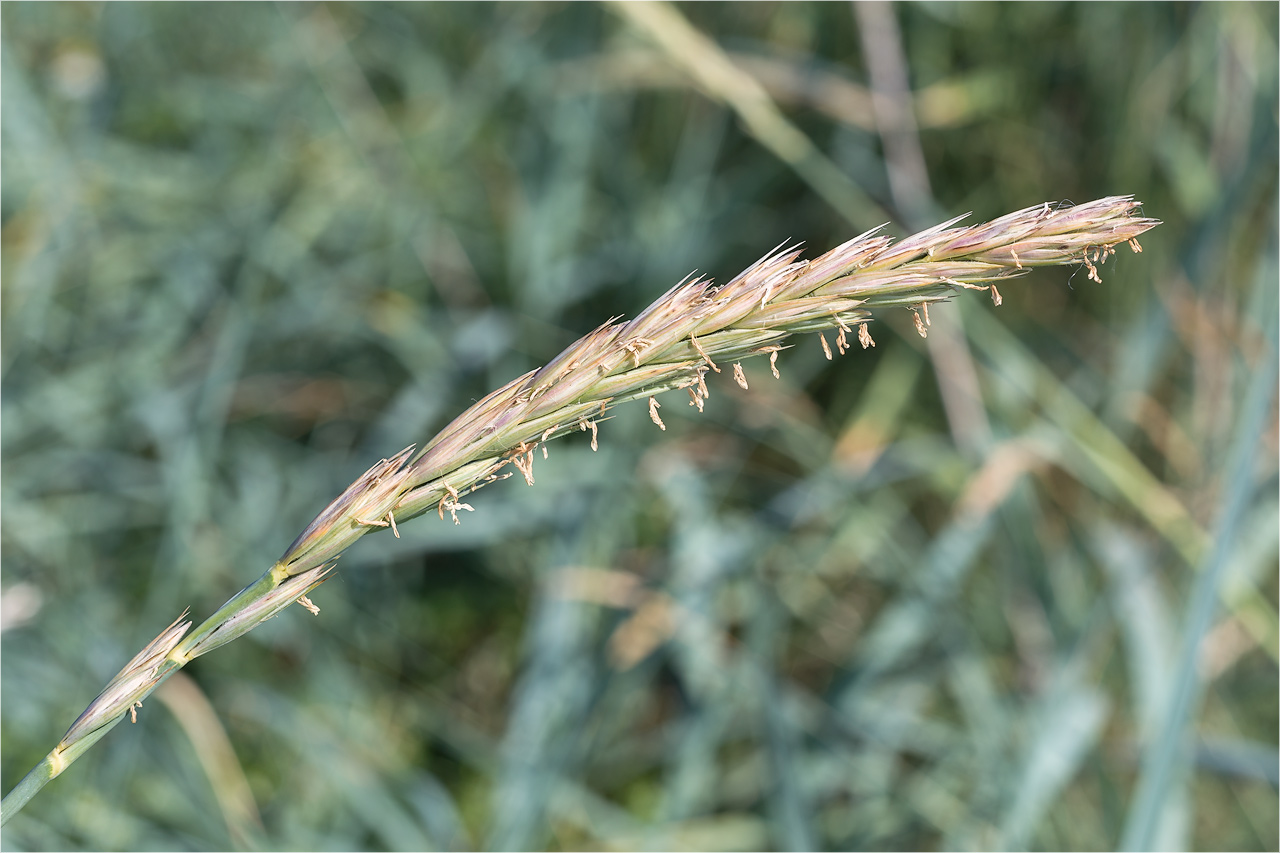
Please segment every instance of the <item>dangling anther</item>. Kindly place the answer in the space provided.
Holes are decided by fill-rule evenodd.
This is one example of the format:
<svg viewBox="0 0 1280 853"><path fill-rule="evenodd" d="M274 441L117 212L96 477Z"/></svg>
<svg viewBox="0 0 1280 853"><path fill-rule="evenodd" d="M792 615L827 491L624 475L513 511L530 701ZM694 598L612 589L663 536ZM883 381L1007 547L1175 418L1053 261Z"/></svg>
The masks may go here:
<svg viewBox="0 0 1280 853"><path fill-rule="evenodd" d="M704 403L703 399L697 390L696 386L690 386L686 389L690 397L690 406L695 406L701 414L704 409Z"/></svg>
<svg viewBox="0 0 1280 853"><path fill-rule="evenodd" d="M649 412L651 420L662 430L665 431L666 427L662 420L658 414L659 403L657 402L656 398L651 396L649 399Z"/></svg>
<svg viewBox="0 0 1280 853"><path fill-rule="evenodd" d="M649 339L641 337L636 337L623 346L631 355L634 361L634 366L638 367L640 363L640 355L642 351L652 346L654 342Z"/></svg>
<svg viewBox="0 0 1280 853"><path fill-rule="evenodd" d="M1087 248L1082 256L1082 260L1088 271L1088 279L1101 284L1101 280L1094 262L1089 258L1089 251Z"/></svg>
<svg viewBox="0 0 1280 853"><path fill-rule="evenodd" d="M444 498L441 502L442 517L443 511L448 511L456 527L460 522L457 515L457 510L475 511L469 504L461 503L454 499ZM505 479L504 477L498 479Z"/></svg>
<svg viewBox="0 0 1280 853"><path fill-rule="evenodd" d="M710 368L717 373L721 372L720 369L708 355L693 335L690 335L690 340L694 348L707 363Z"/></svg>
<svg viewBox="0 0 1280 853"><path fill-rule="evenodd" d="M534 485L533 468L533 451L537 444L531 446L522 441L512 453L511 462L524 477L528 485Z"/></svg>

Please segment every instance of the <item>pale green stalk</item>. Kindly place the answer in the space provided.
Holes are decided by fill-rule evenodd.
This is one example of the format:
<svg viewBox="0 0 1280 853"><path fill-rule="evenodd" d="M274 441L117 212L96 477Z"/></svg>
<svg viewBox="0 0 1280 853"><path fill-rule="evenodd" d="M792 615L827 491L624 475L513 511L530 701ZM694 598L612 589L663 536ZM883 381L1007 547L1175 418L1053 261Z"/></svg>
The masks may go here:
<svg viewBox="0 0 1280 853"><path fill-rule="evenodd" d="M863 348L875 345L867 328L873 308L908 307L921 336L928 334L928 306L965 289L987 290L998 306L997 282L1039 266L1080 264L1098 281L1098 267L1123 242L1140 252L1136 238L1160 222L1135 215L1140 205L1130 197L1112 197L1071 207L1036 206L975 227L957 228L955 219L896 243L870 231L809 262L794 248L775 250L719 289L704 279L685 280L630 322L608 322L575 343L542 368L515 379L466 410L411 459L412 447L377 463L325 508L263 576L242 590L186 638L190 622L176 621L120 672L69 729L61 742L2 800L0 823L7 821L42 788L136 708L170 675L194 658L235 639L296 601L316 612L305 594L326 579L336 557L371 529L390 528L398 536L397 523L434 509L441 516L471 509L460 497L511 473L500 473L510 464L532 485L535 450L552 438L573 431L589 431L594 449L600 415L620 402L648 396L651 418L664 429L655 394L683 388L700 412L708 394L706 373L728 371L741 387L748 385L739 361L767 354L775 377L777 354L791 334L828 331L841 355L857 342ZM824 334L821 343L830 358L833 351Z"/></svg>

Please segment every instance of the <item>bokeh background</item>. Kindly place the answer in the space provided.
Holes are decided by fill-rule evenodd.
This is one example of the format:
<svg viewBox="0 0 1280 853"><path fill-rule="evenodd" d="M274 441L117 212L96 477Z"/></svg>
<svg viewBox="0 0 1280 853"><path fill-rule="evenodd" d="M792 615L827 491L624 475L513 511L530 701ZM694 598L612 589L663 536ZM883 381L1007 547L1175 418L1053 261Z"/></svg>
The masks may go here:
<svg viewBox="0 0 1280 853"><path fill-rule="evenodd" d="M929 340L917 337L904 310L872 324L878 346L827 362L813 337L781 355L781 382L749 362L750 392L717 375L706 414L667 394L662 433L639 404L616 410L593 454L584 435L555 442L532 487L511 480L476 493L459 527L430 517L360 541L316 594L318 619L297 608L187 668L4 827L4 849L960 849L1277 849L1277 425L1274 372L1277 274L1277 4L717 4L645 7L582 4L3 4L3 515L2 785L6 792L49 750L110 676L186 606L200 620L270 565L317 511L374 461L429 437L468 405L614 315L632 316L693 269L723 280L786 239L820 252L884 221L895 236L971 210L976 222L1040 202L1134 193L1163 225L1103 267L1101 285L1075 269L1042 270L1004 287L1002 307L975 293L935 310Z"/></svg>

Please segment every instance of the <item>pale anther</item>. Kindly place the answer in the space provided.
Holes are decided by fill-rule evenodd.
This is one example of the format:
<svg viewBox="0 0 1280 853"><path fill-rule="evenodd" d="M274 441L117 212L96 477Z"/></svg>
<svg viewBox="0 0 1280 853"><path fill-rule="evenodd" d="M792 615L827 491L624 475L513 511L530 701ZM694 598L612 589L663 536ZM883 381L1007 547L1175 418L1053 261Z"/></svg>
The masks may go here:
<svg viewBox="0 0 1280 853"><path fill-rule="evenodd" d="M720 369L703 349L695 337L691 335L690 338L692 345L699 354L707 363L710 368L719 374Z"/></svg>
<svg viewBox="0 0 1280 853"><path fill-rule="evenodd" d="M655 397L649 397L649 412L651 420L662 430L665 431L665 425L658 414L659 403L657 401Z"/></svg>

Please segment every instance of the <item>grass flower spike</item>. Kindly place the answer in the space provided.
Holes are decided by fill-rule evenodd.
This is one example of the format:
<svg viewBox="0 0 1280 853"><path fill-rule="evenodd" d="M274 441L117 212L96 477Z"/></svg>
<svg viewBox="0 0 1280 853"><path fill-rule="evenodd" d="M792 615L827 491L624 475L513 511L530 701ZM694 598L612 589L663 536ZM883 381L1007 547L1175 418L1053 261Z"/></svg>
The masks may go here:
<svg viewBox="0 0 1280 853"><path fill-rule="evenodd" d="M4 798L0 822L9 820L27 801L126 716L135 719L140 702L171 674L192 659L242 635L297 601L316 614L307 594L328 577L339 554L368 532L388 528L397 536L404 520L433 511L441 517L472 509L460 499L482 486L518 472L532 485L535 453L551 439L572 432L589 431L595 449L598 418L618 403L647 397L652 421L664 429L656 394L682 389L700 412L708 395L707 373L725 373L747 389L742 360L768 355L772 375L778 376L777 355L793 334L831 333L838 353L875 345L868 326L878 309L910 309L920 335L929 333L929 306L966 290L986 290L997 306L1001 298L996 284L1040 266L1082 265L1097 282L1101 265L1123 243L1140 252L1137 238L1160 222L1138 215L1139 203L1125 195L1073 206L1042 204L979 225L958 227L958 218L897 242L872 230L808 262L796 247L779 247L719 288L705 278L686 278L631 321L609 321L580 339L545 366L515 379L471 406L415 454L413 446L375 464L323 510L271 568L187 636L191 624L180 617L112 680L51 753ZM824 334L820 341L829 359L832 349Z"/></svg>

